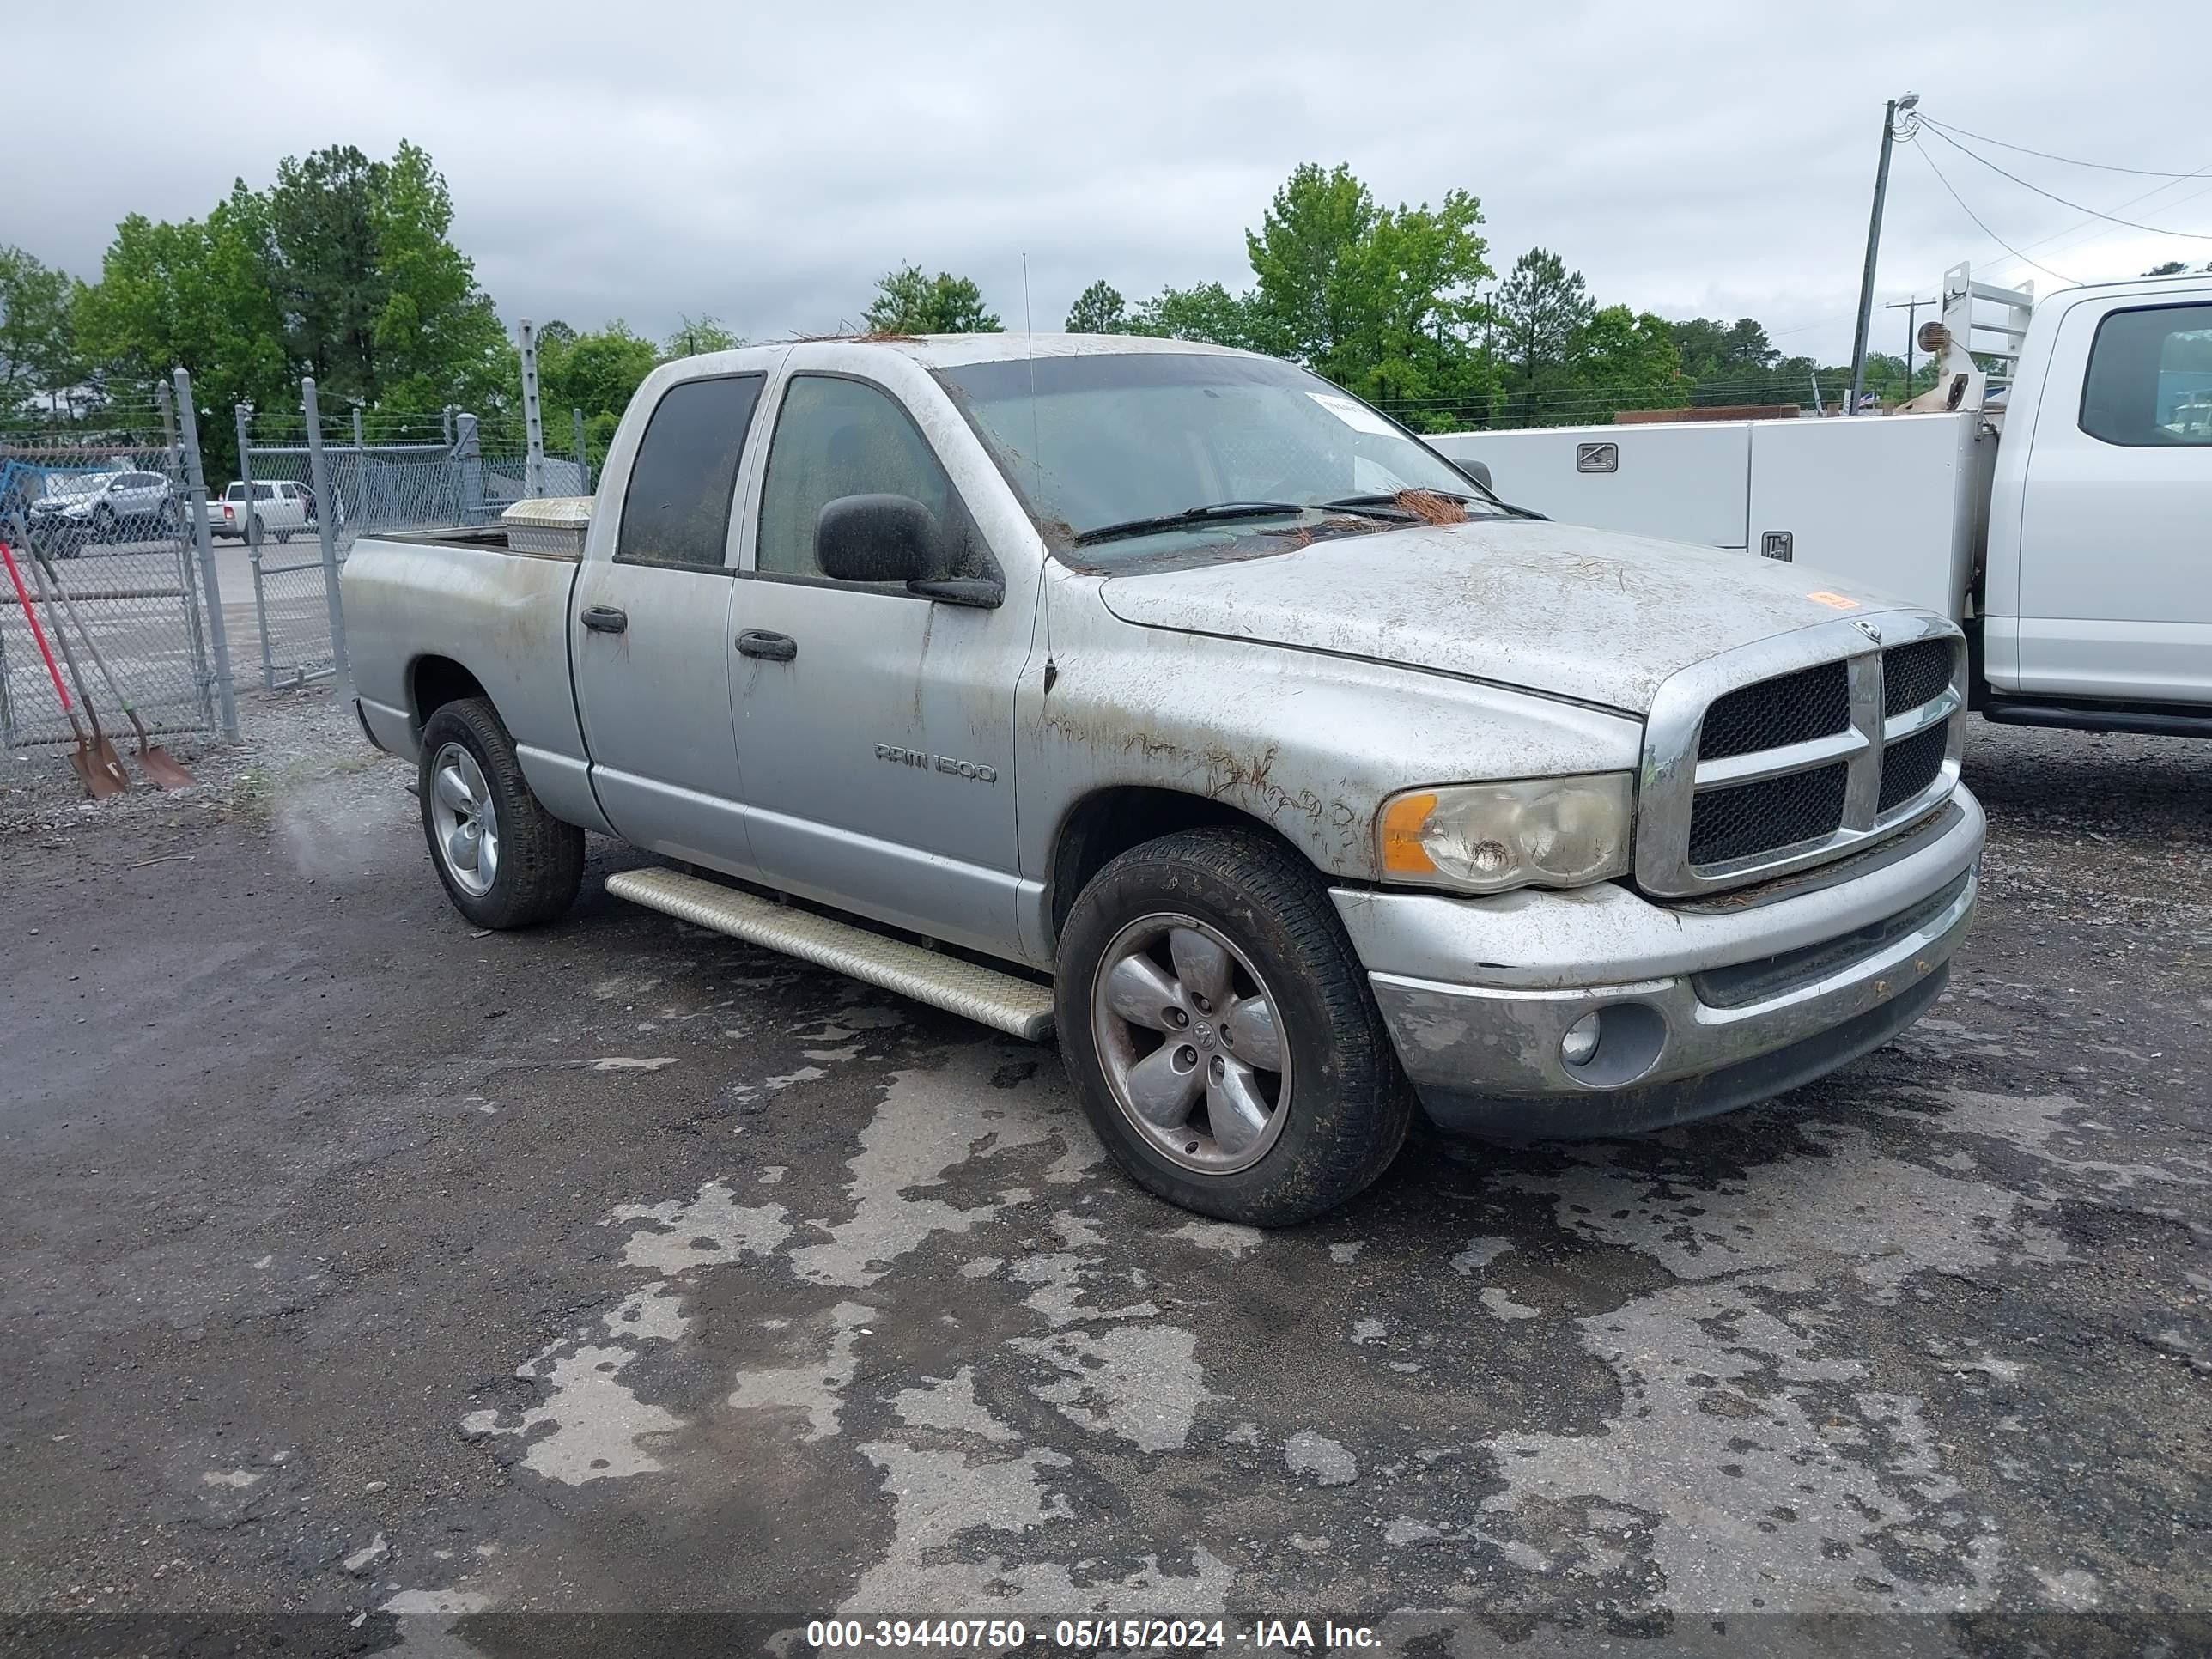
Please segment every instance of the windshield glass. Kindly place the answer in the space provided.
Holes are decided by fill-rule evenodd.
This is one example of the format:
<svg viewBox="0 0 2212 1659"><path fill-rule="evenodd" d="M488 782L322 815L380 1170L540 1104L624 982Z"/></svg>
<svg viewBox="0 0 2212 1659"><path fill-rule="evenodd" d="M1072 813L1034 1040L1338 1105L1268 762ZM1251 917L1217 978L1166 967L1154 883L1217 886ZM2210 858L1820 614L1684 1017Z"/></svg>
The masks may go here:
<svg viewBox="0 0 2212 1659"><path fill-rule="evenodd" d="M1402 491L1432 491L1466 501L1469 514L1502 513L1462 474L1384 417L1308 372L1272 359L1192 353L1123 353L1000 361L937 371L1056 548L1079 545L1082 563L1106 565L1267 537L1294 537L1330 520L1329 507L1366 498L1385 518L1368 517L1360 528L1389 527L1389 519L1417 516L1395 508L1389 499ZM1271 506L1279 510L1223 513L1224 507Z"/></svg>

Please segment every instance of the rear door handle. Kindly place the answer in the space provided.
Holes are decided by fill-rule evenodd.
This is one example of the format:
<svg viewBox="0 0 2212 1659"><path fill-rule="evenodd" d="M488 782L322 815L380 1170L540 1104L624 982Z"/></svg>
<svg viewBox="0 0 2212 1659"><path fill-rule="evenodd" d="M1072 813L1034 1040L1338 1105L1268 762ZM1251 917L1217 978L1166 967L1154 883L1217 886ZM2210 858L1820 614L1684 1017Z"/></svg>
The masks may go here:
<svg viewBox="0 0 2212 1659"><path fill-rule="evenodd" d="M798 643L791 637L782 634L748 629L738 635L736 643L738 653L748 657L776 661L790 661L795 659Z"/></svg>
<svg viewBox="0 0 2212 1659"><path fill-rule="evenodd" d="M586 629L605 633L620 634L626 631L628 623L627 611L617 607L595 605L586 608L581 614L581 619Z"/></svg>

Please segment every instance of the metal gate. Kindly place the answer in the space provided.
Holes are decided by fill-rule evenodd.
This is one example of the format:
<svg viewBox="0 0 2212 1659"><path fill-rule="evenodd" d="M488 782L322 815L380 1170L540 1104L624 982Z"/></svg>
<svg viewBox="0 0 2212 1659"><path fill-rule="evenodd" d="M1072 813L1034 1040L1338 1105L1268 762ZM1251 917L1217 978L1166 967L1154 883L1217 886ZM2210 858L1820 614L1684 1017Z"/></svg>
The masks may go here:
<svg viewBox="0 0 2212 1659"><path fill-rule="evenodd" d="M241 405L235 411L240 475L214 494L213 533L235 549L252 585L263 684L270 690L344 674L344 632L338 585L344 559L361 536L486 524L528 492L521 456L489 455L476 416L451 408L428 416L350 410L344 416L321 414L313 380L303 382L301 413L273 415ZM587 474L584 465L540 459L538 493L584 493Z"/></svg>
<svg viewBox="0 0 2212 1659"><path fill-rule="evenodd" d="M71 435L71 441L0 444L0 538L10 545L20 582L0 579L0 746L16 748L70 742L73 730L46 664L50 655L75 704L88 699L106 729L127 731L126 701L153 733L237 733L216 579L197 533L198 459L190 418L180 433L167 386L159 404L105 412L106 433Z"/></svg>

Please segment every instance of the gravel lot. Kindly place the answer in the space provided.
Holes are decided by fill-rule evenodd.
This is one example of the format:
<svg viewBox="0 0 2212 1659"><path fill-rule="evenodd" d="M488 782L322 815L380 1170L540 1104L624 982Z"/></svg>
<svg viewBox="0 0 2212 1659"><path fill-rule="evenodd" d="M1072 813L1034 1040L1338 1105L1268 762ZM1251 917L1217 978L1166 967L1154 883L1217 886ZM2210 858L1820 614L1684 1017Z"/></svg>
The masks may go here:
<svg viewBox="0 0 2212 1659"><path fill-rule="evenodd" d="M1409 1155L1368 1199L1314 1227L1265 1236L1168 1211L1117 1179L1079 1121L1054 1054L605 898L599 879L634 855L600 842L574 915L535 934L477 937L443 903L398 767L369 752L325 696L246 702L253 749L198 756L202 791L82 804L55 757L0 763L7 1039L0 1134L11 1191L0 1219L0 1646L35 1652L186 1651L632 1652L692 1639L787 1654L808 1620L991 1611L1042 1634L1074 1613L1335 1619L1415 1654L2212 1652L2212 745L1973 729L1967 769L1993 820L1983 917L1935 1014L1893 1046L1774 1105L1636 1142ZM674 1611L742 1622L645 1626L618 1616Z"/></svg>

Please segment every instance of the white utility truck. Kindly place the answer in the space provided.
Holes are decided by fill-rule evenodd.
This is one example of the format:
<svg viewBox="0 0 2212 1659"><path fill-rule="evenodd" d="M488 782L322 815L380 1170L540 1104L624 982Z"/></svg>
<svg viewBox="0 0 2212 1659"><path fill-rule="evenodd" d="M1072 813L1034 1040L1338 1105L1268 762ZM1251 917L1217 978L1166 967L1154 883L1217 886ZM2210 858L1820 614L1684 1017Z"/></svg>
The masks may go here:
<svg viewBox="0 0 2212 1659"><path fill-rule="evenodd" d="M1970 641L1970 705L1998 723L2212 737L2212 274L2069 288L2045 298L1976 282L1963 264L1944 277L1942 321L1924 326L1921 343L1940 360L1936 387L1887 417L1663 422L1454 434L1431 441L1456 464L1484 470L1504 499L1566 522L1692 542L1795 564L1936 611L1960 623ZM1985 375L1977 356L2001 365Z"/></svg>

